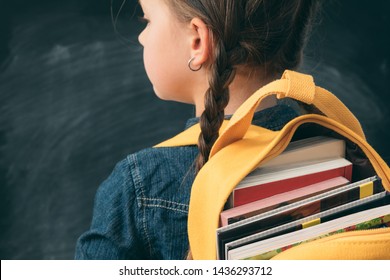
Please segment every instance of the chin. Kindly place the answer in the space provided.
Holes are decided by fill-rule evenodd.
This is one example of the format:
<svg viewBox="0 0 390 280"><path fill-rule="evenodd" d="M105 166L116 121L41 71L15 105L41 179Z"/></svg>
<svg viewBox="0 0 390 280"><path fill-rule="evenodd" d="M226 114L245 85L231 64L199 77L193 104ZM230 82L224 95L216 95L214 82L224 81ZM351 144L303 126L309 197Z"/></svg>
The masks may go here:
<svg viewBox="0 0 390 280"><path fill-rule="evenodd" d="M153 87L156 96L160 99L166 101L173 101L188 104L193 104L195 103L189 100L184 100L186 99L182 97L184 96L180 96L180 94L174 95L176 94L172 94L162 93L162 92L157 90L154 88Z"/></svg>
<svg viewBox="0 0 390 280"><path fill-rule="evenodd" d="M172 101L172 99L168 96L170 95L163 94L155 89L154 88L154 92L157 97L162 100L167 101Z"/></svg>

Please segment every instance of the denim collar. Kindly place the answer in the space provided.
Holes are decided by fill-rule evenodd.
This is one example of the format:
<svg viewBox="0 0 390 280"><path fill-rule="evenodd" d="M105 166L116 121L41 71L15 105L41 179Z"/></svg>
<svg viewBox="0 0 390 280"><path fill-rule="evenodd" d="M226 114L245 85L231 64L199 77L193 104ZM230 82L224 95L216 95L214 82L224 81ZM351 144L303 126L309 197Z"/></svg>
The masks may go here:
<svg viewBox="0 0 390 280"><path fill-rule="evenodd" d="M299 107L294 101L290 100L282 100L284 101L272 107L256 112L255 113L252 122L252 124L259 126L264 127L271 130L276 130L276 128L279 128L285 124L292 119L300 115ZM192 126L199 122L199 117L196 117L188 119L184 128L187 129ZM233 116L231 115L226 115L224 119L228 120Z"/></svg>

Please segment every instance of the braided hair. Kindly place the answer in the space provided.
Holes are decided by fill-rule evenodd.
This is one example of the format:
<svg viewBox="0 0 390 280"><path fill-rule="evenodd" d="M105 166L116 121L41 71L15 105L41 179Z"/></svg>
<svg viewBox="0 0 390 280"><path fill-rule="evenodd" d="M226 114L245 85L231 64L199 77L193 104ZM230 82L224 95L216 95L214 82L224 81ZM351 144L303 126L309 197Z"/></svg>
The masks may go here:
<svg viewBox="0 0 390 280"><path fill-rule="evenodd" d="M188 22L195 17L202 19L210 30L212 51L210 60L207 64L209 75L209 87L205 94L204 102L205 108L200 117L201 133L198 140L199 153L196 162L197 173L207 161L212 147L219 135L219 130L224 119L224 110L229 101L229 86L234 79L237 69L242 66L262 69L266 75L271 76L279 75L286 69L296 69L300 62L302 53L311 24L314 13L318 5L318 0L171 0L165 0L180 20Z"/></svg>

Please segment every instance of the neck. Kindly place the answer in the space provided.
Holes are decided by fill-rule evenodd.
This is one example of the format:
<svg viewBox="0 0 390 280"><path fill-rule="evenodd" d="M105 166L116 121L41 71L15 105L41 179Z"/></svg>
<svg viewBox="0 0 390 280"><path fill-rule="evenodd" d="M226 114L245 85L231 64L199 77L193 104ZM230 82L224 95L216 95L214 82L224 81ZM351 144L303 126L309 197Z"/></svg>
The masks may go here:
<svg viewBox="0 0 390 280"><path fill-rule="evenodd" d="M261 71L251 71L248 75L248 71L242 71L237 70L235 77L233 81L229 87L230 95L229 102L225 109L225 115L231 115L237 110L239 106L243 103L255 92L260 88L274 80L275 80L275 77L265 77ZM276 105L276 97L272 96L263 101L257 109L259 111ZM203 100L200 100L200 102L195 103L196 115L198 118L204 110Z"/></svg>

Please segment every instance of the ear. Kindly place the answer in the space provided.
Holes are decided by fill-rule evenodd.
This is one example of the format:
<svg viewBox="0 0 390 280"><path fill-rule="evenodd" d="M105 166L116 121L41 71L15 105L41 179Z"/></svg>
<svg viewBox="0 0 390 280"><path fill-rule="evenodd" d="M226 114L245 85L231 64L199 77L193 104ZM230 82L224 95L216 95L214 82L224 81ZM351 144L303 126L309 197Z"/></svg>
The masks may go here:
<svg viewBox="0 0 390 280"><path fill-rule="evenodd" d="M204 64L209 60L210 56L210 37L211 33L209 29L205 23L201 19L197 18L193 18L190 23L191 33L191 58L194 57L192 64L195 68L199 67Z"/></svg>

